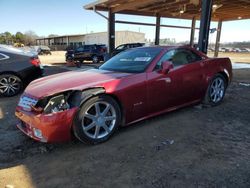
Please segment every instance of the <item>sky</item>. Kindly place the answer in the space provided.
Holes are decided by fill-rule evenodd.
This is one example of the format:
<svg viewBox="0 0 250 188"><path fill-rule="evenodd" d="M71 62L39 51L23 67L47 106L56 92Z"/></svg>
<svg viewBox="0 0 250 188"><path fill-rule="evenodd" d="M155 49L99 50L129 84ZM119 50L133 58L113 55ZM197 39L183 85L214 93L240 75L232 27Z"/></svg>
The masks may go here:
<svg viewBox="0 0 250 188"><path fill-rule="evenodd" d="M75 34L83 34L93 32L100 32L107 31L107 21L103 18L92 11L84 10L82 6L93 2L96 0L0 0L0 19L1 17L0 33L7 31L12 33L29 31L30 29L40 36L47 36L50 34L66 35ZM238 21L223 22L221 42L250 41L250 20L236 20ZM190 30L184 29L161 28L160 38L175 38L177 42L184 41L188 41L190 37ZM138 31L145 33L147 39L154 39L155 28L151 26L128 25L122 24L116 24L116 30L119 31L123 30ZM116 14L116 20L130 21L151 23L155 23L155 17L133 16ZM170 25L191 26L191 20L172 19L162 18L160 23ZM210 35L210 42L214 42L216 38L216 33ZM211 28L218 27L216 22L211 22ZM198 37L198 30L195 35L196 40ZM199 27L199 22L197 21L196 26Z"/></svg>

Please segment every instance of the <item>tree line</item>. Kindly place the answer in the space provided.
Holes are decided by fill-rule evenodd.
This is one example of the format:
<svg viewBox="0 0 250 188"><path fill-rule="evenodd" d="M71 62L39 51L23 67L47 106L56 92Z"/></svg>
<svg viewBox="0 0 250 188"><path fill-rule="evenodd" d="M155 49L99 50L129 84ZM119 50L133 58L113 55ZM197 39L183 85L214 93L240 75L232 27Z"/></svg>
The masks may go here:
<svg viewBox="0 0 250 188"><path fill-rule="evenodd" d="M0 44L5 44L12 45L16 43L18 43L23 44L28 46L37 44L36 43L36 39L38 38L38 35L33 31L26 31L25 33L19 32L17 32L14 34L11 33L7 31L3 33L0 33Z"/></svg>

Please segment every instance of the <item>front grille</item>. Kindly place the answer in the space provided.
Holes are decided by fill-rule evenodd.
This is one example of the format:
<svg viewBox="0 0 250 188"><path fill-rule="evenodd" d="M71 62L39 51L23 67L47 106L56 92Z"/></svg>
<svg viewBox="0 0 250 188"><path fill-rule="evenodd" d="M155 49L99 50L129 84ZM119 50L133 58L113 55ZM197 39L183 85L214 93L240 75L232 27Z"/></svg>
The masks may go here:
<svg viewBox="0 0 250 188"><path fill-rule="evenodd" d="M20 99L19 104L18 102L18 106L22 107L24 110L31 111L31 106L35 106L37 104L38 100L25 96L22 96Z"/></svg>

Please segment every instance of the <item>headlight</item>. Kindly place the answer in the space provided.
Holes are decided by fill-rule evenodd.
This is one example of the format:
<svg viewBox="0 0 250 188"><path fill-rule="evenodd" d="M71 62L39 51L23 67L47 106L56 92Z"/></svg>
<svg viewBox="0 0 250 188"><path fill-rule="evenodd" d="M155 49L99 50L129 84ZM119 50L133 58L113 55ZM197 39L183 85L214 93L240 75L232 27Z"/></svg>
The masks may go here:
<svg viewBox="0 0 250 188"><path fill-rule="evenodd" d="M57 96L56 96L50 99L48 103L45 107L44 109L44 113L48 114L51 113L55 113L69 109L70 107L66 100L65 99L64 95L59 95Z"/></svg>

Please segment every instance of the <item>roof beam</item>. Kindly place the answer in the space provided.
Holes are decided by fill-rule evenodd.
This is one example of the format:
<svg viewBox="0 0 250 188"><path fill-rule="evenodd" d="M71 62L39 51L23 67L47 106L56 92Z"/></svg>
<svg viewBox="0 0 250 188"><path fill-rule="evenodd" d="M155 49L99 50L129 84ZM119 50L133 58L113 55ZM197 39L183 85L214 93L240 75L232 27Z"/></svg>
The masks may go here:
<svg viewBox="0 0 250 188"><path fill-rule="evenodd" d="M97 0L94 2L84 6L85 9L92 10L96 9L98 11L108 11L110 10L114 13L129 14L133 15L152 16L156 16L158 13L162 17L185 19L191 19L196 16L196 20L200 18L200 14L201 4L204 0ZM225 20L238 20L239 18L246 19L250 19L250 15L249 11L250 7L250 0L213 0L213 3L221 7L212 12L212 21ZM184 13L180 13L180 10L184 10Z"/></svg>
<svg viewBox="0 0 250 188"><path fill-rule="evenodd" d="M106 3L110 0L98 0L100 1L96 1L92 3L88 4L82 7L85 9L93 9L93 7L95 7L97 5Z"/></svg>
<svg viewBox="0 0 250 188"><path fill-rule="evenodd" d="M135 1L135 0L128 3L119 5L113 8L111 8L111 10L114 14L115 13L125 10L129 10L133 9L138 6L142 4L152 3L152 0L147 0Z"/></svg>

